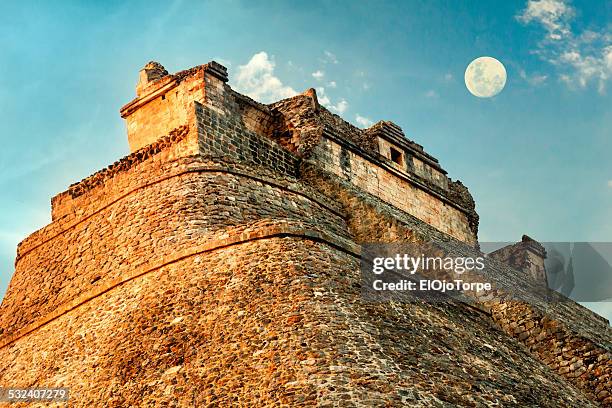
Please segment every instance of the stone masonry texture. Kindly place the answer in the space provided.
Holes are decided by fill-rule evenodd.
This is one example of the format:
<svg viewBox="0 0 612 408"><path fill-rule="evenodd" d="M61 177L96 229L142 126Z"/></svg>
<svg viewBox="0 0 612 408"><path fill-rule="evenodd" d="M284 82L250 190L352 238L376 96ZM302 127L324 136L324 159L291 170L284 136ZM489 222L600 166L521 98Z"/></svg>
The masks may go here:
<svg viewBox="0 0 612 408"><path fill-rule="evenodd" d="M466 256L480 255L477 246L478 217L471 194L461 182L449 178L439 163L392 122L382 121L362 131L320 106L314 90L266 106L230 89L225 68L213 62L171 75L159 63L151 62L140 72L136 98L120 110L127 123L131 154L52 198L52 222L23 241L18 247L14 274L0 309L0 387L70 387L70 407L307 407L502 407L612 407L611 331L608 322L568 299L547 303L535 296L542 283L494 258L487 258L484 274L493 281L514 287L514 294L500 292L498 298L450 297L443 303L428 303L416 298L408 302L367 303L361 296L360 244L368 242L435 242L450 253ZM14 404L18 406L46 406L50 404Z"/></svg>

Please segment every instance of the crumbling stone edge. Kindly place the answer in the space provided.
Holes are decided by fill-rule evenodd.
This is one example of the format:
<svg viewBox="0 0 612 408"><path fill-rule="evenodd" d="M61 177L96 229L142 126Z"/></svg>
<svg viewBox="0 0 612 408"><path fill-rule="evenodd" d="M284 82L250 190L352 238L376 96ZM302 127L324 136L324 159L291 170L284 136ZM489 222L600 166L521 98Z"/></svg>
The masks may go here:
<svg viewBox="0 0 612 408"><path fill-rule="evenodd" d="M257 181L304 197L314 202L337 216L344 217L338 208L332 207L332 203L327 203L320 199L305 191L301 191L288 183L284 183L280 181L262 177L236 169L223 166L199 166L180 170L172 174L147 182L128 191L90 213L59 229L56 233L44 240L24 249L20 245L15 262L16 263L32 251L41 246L49 242L71 229L86 221L107 208L133 194L141 190L176 177L191 173L218 173L231 174L252 179Z"/></svg>

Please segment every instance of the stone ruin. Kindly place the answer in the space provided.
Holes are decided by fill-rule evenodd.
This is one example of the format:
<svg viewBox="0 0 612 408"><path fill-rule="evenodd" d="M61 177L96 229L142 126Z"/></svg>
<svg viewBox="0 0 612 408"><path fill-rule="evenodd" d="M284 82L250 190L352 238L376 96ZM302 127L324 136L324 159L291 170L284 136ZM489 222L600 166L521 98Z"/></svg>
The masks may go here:
<svg viewBox="0 0 612 408"><path fill-rule="evenodd" d="M121 109L132 153L52 198L52 222L18 245L15 273L0 308L0 387L69 386L72 406L209 406L338 406L517 406L572 407L612 406L611 330L607 321L568 299L554 303L511 299L450 298L444 303L409 302L369 303L360 298L360 244L366 242L435 242L456 254L477 254L478 217L472 196L461 182L451 180L439 162L390 121L381 121L367 129L359 129L321 106L313 89L266 106L230 89L226 68L215 62L170 75L160 63L149 62L140 73L136 98ZM532 289L540 285L536 244L524 239L523 244L487 258L485 273L491 280L510 282L528 300Z"/></svg>

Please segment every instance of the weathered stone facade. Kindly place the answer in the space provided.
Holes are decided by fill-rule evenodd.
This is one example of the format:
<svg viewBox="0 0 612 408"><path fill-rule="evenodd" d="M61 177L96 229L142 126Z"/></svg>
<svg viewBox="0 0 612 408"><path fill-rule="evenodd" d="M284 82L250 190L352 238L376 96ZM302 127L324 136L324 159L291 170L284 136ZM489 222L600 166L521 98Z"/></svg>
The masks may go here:
<svg viewBox="0 0 612 408"><path fill-rule="evenodd" d="M361 406L521 406L582 407L611 405L611 333L607 322L571 301L546 304L508 299L451 298L445 303L366 303L360 296L359 243L435 241L453 253L476 254L478 218L472 197L460 182L450 180L438 162L390 122L381 122L366 130L358 129L319 106L314 90L265 106L235 92L228 86L225 68L214 62L171 75L158 63L149 63L141 72L136 99L120 110L126 121L132 154L52 198L52 223L28 237L18 248L15 273L0 309L0 386L65 386L71 388L71 406L104 406L311 406L334 407ZM513 282L527 300L537 281L491 258L484 271L492 280Z"/></svg>
<svg viewBox="0 0 612 408"><path fill-rule="evenodd" d="M521 242L504 247L489 254L489 256L494 258L509 265L515 269L522 271L544 286L548 287L545 264L546 254L545 248L539 243L528 236L523 235Z"/></svg>

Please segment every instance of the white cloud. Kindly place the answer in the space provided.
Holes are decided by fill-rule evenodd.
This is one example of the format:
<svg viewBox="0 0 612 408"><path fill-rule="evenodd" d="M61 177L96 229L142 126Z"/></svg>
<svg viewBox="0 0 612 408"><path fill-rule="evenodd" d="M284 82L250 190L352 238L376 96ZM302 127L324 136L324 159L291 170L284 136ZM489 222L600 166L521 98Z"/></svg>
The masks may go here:
<svg viewBox="0 0 612 408"><path fill-rule="evenodd" d="M324 87L318 87L317 89L316 87L317 95L317 96L319 103L325 106L328 106L332 103L327 95Z"/></svg>
<svg viewBox="0 0 612 408"><path fill-rule="evenodd" d="M603 51L604 58L603 58L605 65L608 70L608 71L612 71L612 44L611 46L607 46Z"/></svg>
<svg viewBox="0 0 612 408"><path fill-rule="evenodd" d="M327 63L338 64L339 61L338 60L335 54L334 54L329 51L324 51L325 58L324 58L323 62Z"/></svg>
<svg viewBox="0 0 612 408"><path fill-rule="evenodd" d="M598 33L590 30L586 30L579 36L579 40L585 43L590 43L595 41L601 38L601 34Z"/></svg>
<svg viewBox="0 0 612 408"><path fill-rule="evenodd" d="M539 22L547 31L548 38L552 40L559 40L571 34L569 21L575 14L574 9L562 0L529 0L525 9L521 15L517 16L517 20L527 23L534 21Z"/></svg>
<svg viewBox="0 0 612 408"><path fill-rule="evenodd" d="M294 96L298 93L292 88L283 84L281 80L274 75L275 63L272 57L271 59L266 52L263 51L253 55L247 64L238 67L234 86L237 91L245 94L261 102L267 103Z"/></svg>
<svg viewBox="0 0 612 408"><path fill-rule="evenodd" d="M330 109L338 113L338 114L342 114L343 113L348 109L349 105L347 101L343 99L342 98L339 102L334 105L330 106Z"/></svg>
<svg viewBox="0 0 612 408"><path fill-rule="evenodd" d="M329 109L339 114L343 113L348 109L349 105L347 101L342 97L337 103L333 104L328 96L324 87L316 88L318 100L320 104L325 106Z"/></svg>
<svg viewBox="0 0 612 408"><path fill-rule="evenodd" d="M265 51L254 54L246 65L238 66L235 78L234 88L238 91L251 97L260 102L267 103L290 97L297 95L297 92L291 87L286 85L275 75L274 71L276 66L273 57L269 56ZM349 104L343 97L333 102L327 94L325 87L316 87L319 103L325 106L335 113L342 114L348 110ZM322 70L318 70L311 74L315 79L320 80L324 79L325 74ZM331 81L328 86L334 89L337 85L335 81ZM327 58L331 58L333 54L326 54Z"/></svg>
<svg viewBox="0 0 612 408"><path fill-rule="evenodd" d="M583 51L577 48L573 48L563 52L557 57L550 61L556 64L573 68L572 74L566 74L560 77L570 85L584 88L592 81L596 81L599 93L604 93L607 81L612 74L612 45L601 50L599 55L590 55L588 50Z"/></svg>
<svg viewBox="0 0 612 408"><path fill-rule="evenodd" d="M433 90L428 90L425 94L426 97L429 98L438 98L439 96L437 92Z"/></svg>
<svg viewBox="0 0 612 408"><path fill-rule="evenodd" d="M453 75L451 73L447 73L444 75L444 79L447 81L449 81L453 80Z"/></svg>
<svg viewBox="0 0 612 408"><path fill-rule="evenodd" d="M322 80L324 78L325 74L323 71L319 70L316 71L312 73L312 77L316 79L318 81Z"/></svg>
<svg viewBox="0 0 612 408"><path fill-rule="evenodd" d="M356 114L355 119L356 123L363 128L367 128L371 126L373 123L373 121L366 117Z"/></svg>
<svg viewBox="0 0 612 408"><path fill-rule="evenodd" d="M612 180L608 180L608 182L607 183L608 187L612 188Z"/></svg>
<svg viewBox="0 0 612 408"><path fill-rule="evenodd" d="M549 62L559 70L559 79L573 88L585 88L591 83L595 83L599 92L604 94L607 82L612 76L612 35L607 27L600 32L592 30L586 30L577 35L572 30L571 24L576 13L566 0L529 0L525 9L516 19L526 24L531 23L538 23L546 30L546 35L538 44L533 53L538 55L544 60ZM541 77L534 80L542 82L546 79Z"/></svg>

